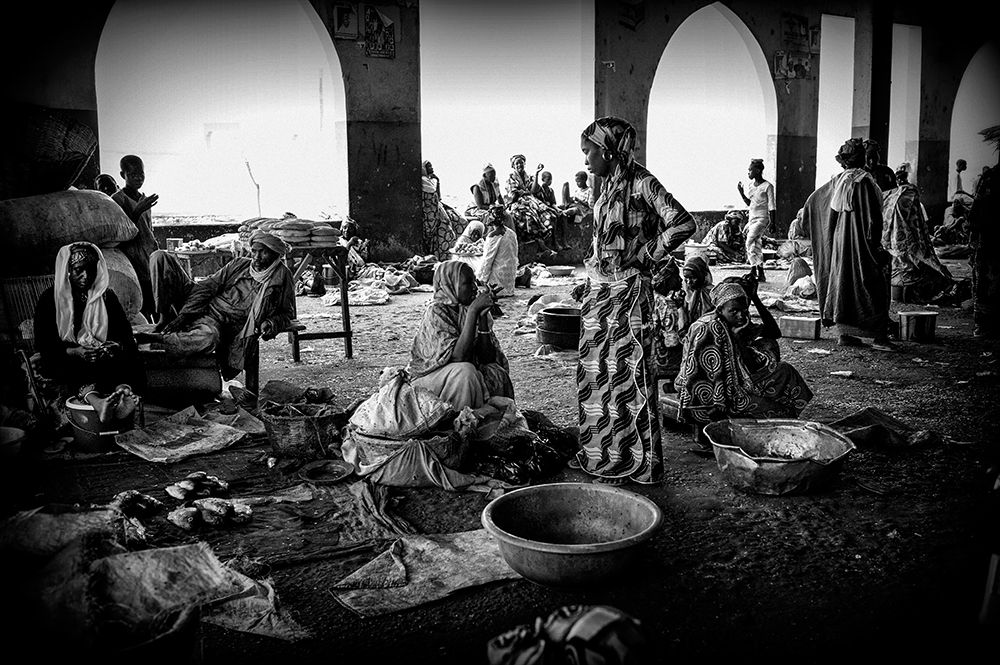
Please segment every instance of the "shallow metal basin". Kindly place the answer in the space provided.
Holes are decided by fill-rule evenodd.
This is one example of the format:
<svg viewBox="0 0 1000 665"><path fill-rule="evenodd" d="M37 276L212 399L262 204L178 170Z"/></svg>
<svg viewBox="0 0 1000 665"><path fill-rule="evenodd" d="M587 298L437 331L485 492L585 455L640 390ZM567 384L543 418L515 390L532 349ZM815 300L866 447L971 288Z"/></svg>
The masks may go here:
<svg viewBox="0 0 1000 665"><path fill-rule="evenodd" d="M567 587L597 584L612 579L629 568L634 563L638 547L653 535L662 523L662 511L654 502L643 496L620 488L586 483L553 483L526 487L512 491L493 500L482 511L482 524L498 543L502 556L513 569L527 579L546 586Z"/></svg>
<svg viewBox="0 0 1000 665"><path fill-rule="evenodd" d="M729 419L704 426L704 433L711 442L718 466L725 479L735 488L760 494L777 495L809 492L827 483L840 469L846 456L855 448L855 444L844 435L823 424L791 419Z"/></svg>

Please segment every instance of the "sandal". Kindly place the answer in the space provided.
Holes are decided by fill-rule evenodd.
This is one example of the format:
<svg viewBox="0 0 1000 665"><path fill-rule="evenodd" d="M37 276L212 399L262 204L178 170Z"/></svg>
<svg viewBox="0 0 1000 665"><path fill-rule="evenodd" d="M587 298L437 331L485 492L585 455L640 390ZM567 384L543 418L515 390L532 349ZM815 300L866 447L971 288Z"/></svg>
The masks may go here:
<svg viewBox="0 0 1000 665"><path fill-rule="evenodd" d="M623 486L629 484L630 480L628 477L615 478L601 477L593 477L591 481L592 484L600 484L612 486Z"/></svg>

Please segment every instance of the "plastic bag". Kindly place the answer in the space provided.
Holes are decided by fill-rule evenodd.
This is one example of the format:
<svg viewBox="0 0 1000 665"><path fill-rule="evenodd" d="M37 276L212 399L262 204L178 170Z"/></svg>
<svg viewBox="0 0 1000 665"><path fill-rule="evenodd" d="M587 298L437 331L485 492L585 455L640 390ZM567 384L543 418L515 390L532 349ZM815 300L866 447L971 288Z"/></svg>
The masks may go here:
<svg viewBox="0 0 1000 665"><path fill-rule="evenodd" d="M434 430L442 419L453 412L451 405L429 391L411 385L404 370L396 370L394 374L389 375L375 394L370 397L355 410L349 422L356 430L365 435L402 440L420 436Z"/></svg>

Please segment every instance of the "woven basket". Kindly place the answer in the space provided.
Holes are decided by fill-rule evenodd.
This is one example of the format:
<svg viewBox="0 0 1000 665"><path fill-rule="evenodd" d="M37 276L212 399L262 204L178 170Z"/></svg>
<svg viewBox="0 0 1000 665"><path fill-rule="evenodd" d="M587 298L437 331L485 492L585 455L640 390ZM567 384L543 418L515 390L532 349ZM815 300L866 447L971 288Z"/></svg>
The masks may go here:
<svg viewBox="0 0 1000 665"><path fill-rule="evenodd" d="M337 413L331 406L323 404L296 404L276 405L265 406L259 411L258 416L265 426L273 451L282 456L315 459L327 457L331 447L335 444L339 437L337 425L335 421Z"/></svg>

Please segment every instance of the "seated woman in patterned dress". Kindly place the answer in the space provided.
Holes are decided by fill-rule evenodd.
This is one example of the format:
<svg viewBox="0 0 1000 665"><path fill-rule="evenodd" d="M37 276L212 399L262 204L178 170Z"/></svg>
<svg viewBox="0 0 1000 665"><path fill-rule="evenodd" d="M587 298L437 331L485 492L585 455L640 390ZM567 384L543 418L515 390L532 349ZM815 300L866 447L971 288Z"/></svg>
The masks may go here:
<svg viewBox="0 0 1000 665"><path fill-rule="evenodd" d="M713 284L712 274L706 261L697 255L687 259L680 269L672 257L653 278L654 302L654 357L658 380L664 380L663 388L664 392L675 392L673 382L679 371L682 355L683 339L691 325L705 314L713 310L710 294Z"/></svg>
<svg viewBox="0 0 1000 665"><path fill-rule="evenodd" d="M496 171L492 164L487 163L483 168L482 177L480 181L470 187L474 202L465 210L465 218L472 220L481 220L490 208L496 205L504 205L505 201L499 185L496 181Z"/></svg>
<svg viewBox="0 0 1000 665"><path fill-rule="evenodd" d="M553 242L553 233L557 218L561 214L558 209L545 203L534 195L543 165L539 164L535 176L529 176L524 168L526 159L524 155L518 154L511 157L510 163L513 170L508 178L507 185L507 210L513 222L519 241L523 243L535 242L541 257L551 258L557 253L547 246L546 240Z"/></svg>
<svg viewBox="0 0 1000 665"><path fill-rule="evenodd" d="M488 288L479 289L472 266L455 260L438 263L433 276L433 297L428 303L413 343L410 362L407 368L413 386L424 388L451 404L457 412L466 407L479 408L492 396L515 398L509 372L509 364L492 329L493 323L490 311L494 304L494 296Z"/></svg>
<svg viewBox="0 0 1000 665"><path fill-rule="evenodd" d="M755 280L747 278L729 278L712 289L712 300L716 309L693 323L685 338L681 368L676 381L682 418L696 424L731 418L796 418L814 395L797 370L781 360L778 342L781 334L777 324L758 296ZM751 323L749 304L752 300L763 324Z"/></svg>

